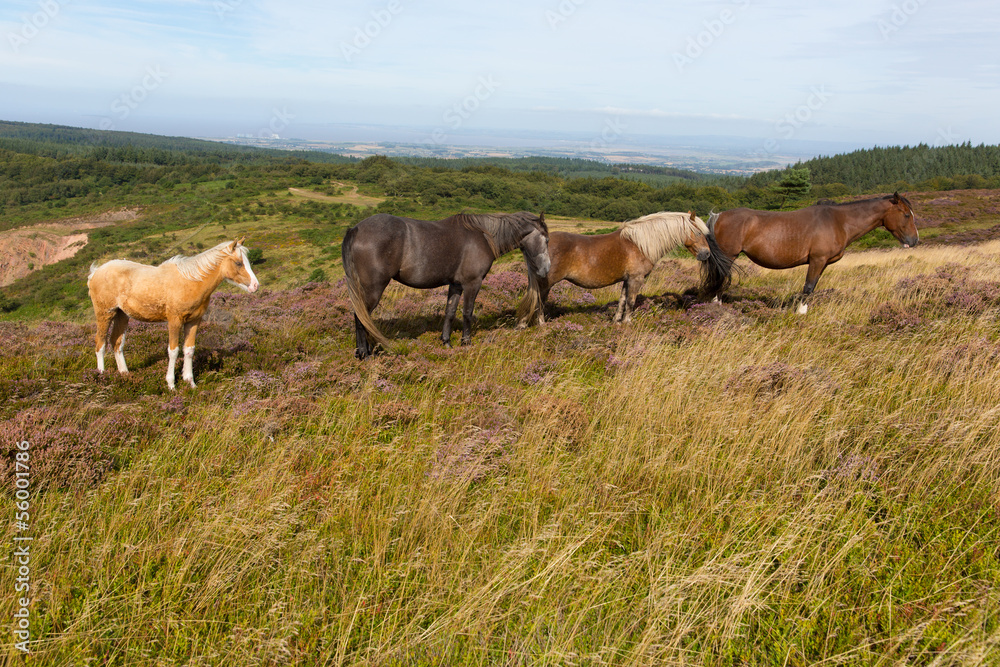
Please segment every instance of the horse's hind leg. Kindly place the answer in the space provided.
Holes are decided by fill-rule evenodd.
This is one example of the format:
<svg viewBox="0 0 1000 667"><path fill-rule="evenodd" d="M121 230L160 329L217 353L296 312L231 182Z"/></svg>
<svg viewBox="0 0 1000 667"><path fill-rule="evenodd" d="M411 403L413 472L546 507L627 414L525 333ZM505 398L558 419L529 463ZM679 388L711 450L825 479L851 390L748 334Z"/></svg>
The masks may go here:
<svg viewBox="0 0 1000 667"><path fill-rule="evenodd" d="M626 305L627 293L627 287L628 283L626 279L622 284L622 288L620 297L615 315L613 319L613 323L617 324L621 322L624 315Z"/></svg>
<svg viewBox="0 0 1000 667"><path fill-rule="evenodd" d="M120 373L127 373L128 371L123 352L124 348L125 332L130 318L120 309L115 311L111 325L111 343L117 367Z"/></svg>
<svg viewBox="0 0 1000 667"><path fill-rule="evenodd" d="M630 323L632 320L632 313L634 312L636 300L644 284L645 276L635 276L630 278L626 278L623 288L623 296L625 300L625 313L623 323Z"/></svg>
<svg viewBox="0 0 1000 667"><path fill-rule="evenodd" d="M169 390L175 390L175 368L178 355L182 328L182 324L179 318L176 317L168 319L168 365L166 375L166 380Z"/></svg>
<svg viewBox="0 0 1000 667"><path fill-rule="evenodd" d="M373 350L372 345L369 343L366 332L359 318L355 315L356 348L355 355L357 359L364 359L371 355Z"/></svg>
<svg viewBox="0 0 1000 667"><path fill-rule="evenodd" d="M480 279L463 286L464 293L463 310L463 326L462 345L471 344L471 336L475 301L481 286L482 280Z"/></svg>
<svg viewBox="0 0 1000 667"><path fill-rule="evenodd" d="M454 283L449 285L449 290L442 333L442 342L447 347L451 347L450 339L452 331L453 321L457 311L459 300L463 292L463 288L461 284Z"/></svg>
<svg viewBox="0 0 1000 667"><path fill-rule="evenodd" d="M104 357L109 329L116 311L108 311L100 310L95 306L96 323L95 346L97 361L98 372L103 373L105 369L104 366Z"/></svg>
<svg viewBox="0 0 1000 667"><path fill-rule="evenodd" d="M362 287L362 298L369 316L378 305L385 289L390 281L388 277L382 278L380 277L371 284ZM355 355L360 361L375 353L375 347L372 341L357 315L355 313L356 347Z"/></svg>

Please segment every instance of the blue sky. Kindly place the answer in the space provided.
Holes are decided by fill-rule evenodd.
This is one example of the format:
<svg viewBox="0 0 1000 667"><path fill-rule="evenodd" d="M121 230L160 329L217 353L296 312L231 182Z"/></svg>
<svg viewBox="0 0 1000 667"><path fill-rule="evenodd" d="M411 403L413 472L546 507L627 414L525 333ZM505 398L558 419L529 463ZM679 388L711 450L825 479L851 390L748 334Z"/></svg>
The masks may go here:
<svg viewBox="0 0 1000 667"><path fill-rule="evenodd" d="M979 142L1000 143L1000 48L1000 6L992 0L912 0L889 2L861 0L809 4L782 0L732 0L695 3L585 0L513 0L488 6L453 0L381 0L346 3L275 0L176 0L113 2L105 0L7 0L0 16L0 118L202 137L273 131L285 137L312 138L332 127L348 124L417 128L412 136L444 142L462 134L500 130L556 136L568 132L584 135L736 135L779 145L791 140L840 141L858 145Z"/></svg>

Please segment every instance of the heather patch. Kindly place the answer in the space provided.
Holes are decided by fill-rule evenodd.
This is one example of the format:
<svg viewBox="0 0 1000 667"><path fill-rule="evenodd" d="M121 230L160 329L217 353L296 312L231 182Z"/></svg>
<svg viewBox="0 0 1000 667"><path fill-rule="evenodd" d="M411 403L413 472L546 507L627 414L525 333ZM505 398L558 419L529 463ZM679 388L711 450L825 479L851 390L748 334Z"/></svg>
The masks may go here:
<svg viewBox="0 0 1000 667"><path fill-rule="evenodd" d="M869 324L884 330L889 333L912 331L924 324L924 320L918 312L897 303L889 302L882 304L872 311L869 317Z"/></svg>
<svg viewBox="0 0 1000 667"><path fill-rule="evenodd" d="M99 485L115 466L115 460L108 437L114 438L118 445L128 431L115 432L113 428L125 425L135 428L133 422L116 416L102 419L90 429L80 426L65 412L54 407L24 409L11 419L0 423L0 474L4 480L14 480L14 457L17 443L24 441L30 442L30 466L32 487L37 491L52 489L84 489Z"/></svg>
<svg viewBox="0 0 1000 667"><path fill-rule="evenodd" d="M978 315L990 308L1000 306L1000 282L972 279L970 268L956 264L949 264L939 268L933 273L905 279L898 282L895 288L901 299L912 303L915 310L925 317L939 317L957 314Z"/></svg>

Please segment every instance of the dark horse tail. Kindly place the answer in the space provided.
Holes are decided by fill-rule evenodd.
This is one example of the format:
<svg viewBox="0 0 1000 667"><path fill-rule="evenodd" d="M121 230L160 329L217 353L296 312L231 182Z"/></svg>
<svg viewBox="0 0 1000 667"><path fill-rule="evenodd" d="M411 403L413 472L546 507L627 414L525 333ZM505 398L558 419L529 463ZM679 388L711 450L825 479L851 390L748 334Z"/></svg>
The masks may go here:
<svg viewBox="0 0 1000 667"><path fill-rule="evenodd" d="M700 290L703 297L709 296L716 297L730 287L734 265L734 258L728 256L718 245L714 232L714 226L719 214L713 212L710 216L708 224L710 232L707 238L710 249L710 257L701 264L701 283Z"/></svg>
<svg viewBox="0 0 1000 667"><path fill-rule="evenodd" d="M356 235L356 228L351 228L346 232L342 246L342 257L349 297L352 306L356 317L368 334L379 344L388 350L392 348L389 341L380 331L374 322L369 312L362 293L362 286L355 267L353 257L353 247Z"/></svg>

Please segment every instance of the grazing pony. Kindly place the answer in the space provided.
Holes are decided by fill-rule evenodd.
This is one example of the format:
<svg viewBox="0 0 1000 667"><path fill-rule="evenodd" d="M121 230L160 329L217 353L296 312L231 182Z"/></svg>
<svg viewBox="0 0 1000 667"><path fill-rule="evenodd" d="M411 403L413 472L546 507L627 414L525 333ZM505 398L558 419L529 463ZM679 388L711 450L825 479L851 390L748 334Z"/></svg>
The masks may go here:
<svg viewBox="0 0 1000 667"><path fill-rule="evenodd" d="M350 298L355 314L356 356L362 360L374 352L373 340L388 349L390 344L371 318L371 313L391 279L410 287L426 289L449 285L449 292L441 341L449 348L453 320L460 296L464 295L462 344L470 343L473 309L478 292L495 259L519 246L530 270L545 276L549 271L548 230L543 217L526 212L510 214L459 214L440 221L424 221L384 214L373 215L347 231L342 246L342 256Z"/></svg>
<svg viewBox="0 0 1000 667"><path fill-rule="evenodd" d="M617 231L608 234L586 235L564 232L551 232L549 244L551 267L546 277L529 270L529 288L518 309L519 329L535 322L544 325L544 304L552 286L564 279L583 288L601 288L623 281L622 292L614 319L615 323L631 321L636 299L646 279L660 259L673 248L683 245L702 263L702 271L724 276L730 273L730 259L714 248L707 225L693 213L659 212L624 223Z"/></svg>
<svg viewBox="0 0 1000 667"><path fill-rule="evenodd" d="M175 389L174 375L179 343L183 329L184 353L182 377L194 388L192 361L197 329L208 308L210 296L224 279L252 293L258 289L259 283L250 266L246 248L240 239L222 243L195 256L176 256L155 267L125 260L113 260L101 265L92 265L87 282L97 321L95 341L98 370L103 373L105 346L109 328L112 347L119 372L128 373L123 352L125 331L130 317L145 322L167 321L169 341L166 379L169 389Z"/></svg>
<svg viewBox="0 0 1000 667"><path fill-rule="evenodd" d="M709 224L719 248L733 261L742 252L756 264L771 269L784 269L808 264L806 279L799 301L798 312L804 315L808 309L805 299L814 289L825 267L841 259L848 245L879 226L883 226L906 248L916 246L919 240L911 203L897 193L887 196L840 204L820 204L793 211L761 211L742 208L711 215ZM703 292L717 296L725 289L728 277L713 276L703 280Z"/></svg>

